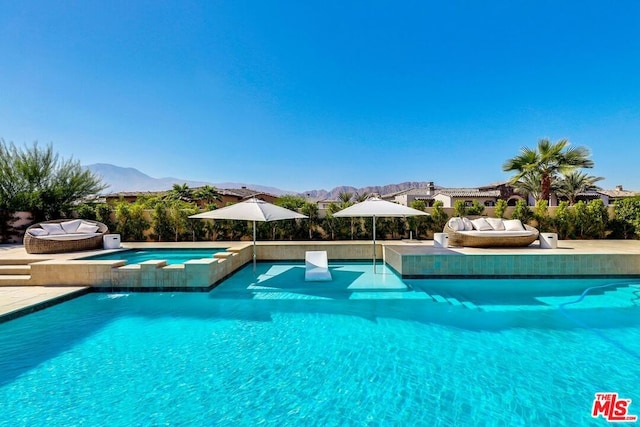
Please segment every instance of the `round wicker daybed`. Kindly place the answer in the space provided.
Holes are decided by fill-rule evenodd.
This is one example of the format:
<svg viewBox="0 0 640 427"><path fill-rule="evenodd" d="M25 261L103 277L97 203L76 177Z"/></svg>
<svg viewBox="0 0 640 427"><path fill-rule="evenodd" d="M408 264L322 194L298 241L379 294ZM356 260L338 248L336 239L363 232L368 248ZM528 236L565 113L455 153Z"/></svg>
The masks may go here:
<svg viewBox="0 0 640 427"><path fill-rule="evenodd" d="M448 234L448 242L449 246L486 248L495 247L526 247L538 239L539 231L535 228L526 224L522 224L526 230L515 232L489 231L454 231L447 222L444 228L443 232Z"/></svg>
<svg viewBox="0 0 640 427"><path fill-rule="evenodd" d="M44 230L42 224L56 224L69 223L75 221L68 219L45 221L28 227L25 233L23 242L27 253L32 254L50 254L99 249L103 248L103 236L108 232L108 228L105 224L95 221L82 219L78 221L86 227L98 227L95 232L75 232L53 235L35 235L43 233L36 230Z"/></svg>

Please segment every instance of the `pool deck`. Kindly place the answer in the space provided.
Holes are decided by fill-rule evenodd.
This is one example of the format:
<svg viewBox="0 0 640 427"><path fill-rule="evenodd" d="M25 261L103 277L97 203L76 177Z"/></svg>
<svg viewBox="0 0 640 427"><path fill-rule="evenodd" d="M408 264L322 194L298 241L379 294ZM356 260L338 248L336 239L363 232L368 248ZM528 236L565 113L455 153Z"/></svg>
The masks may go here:
<svg viewBox="0 0 640 427"><path fill-rule="evenodd" d="M436 248L431 240L421 241L381 241L376 248L378 258L384 258L386 263L405 277L458 277L464 274L479 276L485 275L510 276L515 271L519 277L548 275L580 275L591 276L601 274L640 275L640 240L571 240L559 241L557 249L542 249L537 242L525 248ZM0 270L4 269L0 278L0 322L15 318L91 291L91 287L74 285L59 286L54 283L43 285L26 285L31 264L62 263L72 265L79 262L73 260L81 257L111 251L93 251L46 255L27 254L22 245L2 244L0 248ZM268 261L303 259L304 250L320 250L327 248L330 260L344 258L344 254L357 254L353 259L371 259L372 243L365 241L346 241L342 242L258 242L258 259ZM182 242L178 243L125 243L123 249L152 247L159 248L228 247L235 245L246 251L251 245L246 242ZM522 268L521 262L526 260L527 268Z"/></svg>

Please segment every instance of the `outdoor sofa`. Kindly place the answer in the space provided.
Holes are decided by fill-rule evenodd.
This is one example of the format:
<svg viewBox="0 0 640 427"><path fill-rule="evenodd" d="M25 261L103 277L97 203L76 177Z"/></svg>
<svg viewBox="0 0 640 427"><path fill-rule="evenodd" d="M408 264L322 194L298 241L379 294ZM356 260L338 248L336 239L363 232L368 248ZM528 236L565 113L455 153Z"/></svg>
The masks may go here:
<svg viewBox="0 0 640 427"><path fill-rule="evenodd" d="M62 219L60 220L47 221L32 225L26 230L24 238L24 244L26 252L30 254L50 254L99 249L103 247L103 236L109 231L105 224L96 221L81 219Z"/></svg>
<svg viewBox="0 0 640 427"><path fill-rule="evenodd" d="M448 242L449 246L471 247L523 247L529 245L538 239L539 233L537 229L526 224L522 224L521 220L506 220L498 218L479 217L475 218L465 218L455 217L450 219L446 224L443 231L448 234Z"/></svg>

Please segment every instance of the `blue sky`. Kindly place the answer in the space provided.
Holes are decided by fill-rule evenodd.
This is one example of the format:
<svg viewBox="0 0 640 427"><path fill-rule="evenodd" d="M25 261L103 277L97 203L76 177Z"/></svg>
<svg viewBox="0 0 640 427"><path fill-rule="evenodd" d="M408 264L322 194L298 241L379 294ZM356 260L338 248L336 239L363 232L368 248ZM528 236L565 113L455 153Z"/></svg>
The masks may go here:
<svg viewBox="0 0 640 427"><path fill-rule="evenodd" d="M509 179L500 166L524 146L534 147L540 138L565 139L590 149L596 166L589 174L606 177L601 186L640 190L640 1L542 1L239 1L0 1L0 138L17 143L51 143L62 156L72 156L85 164L101 162L136 168L155 177L171 176L212 182L235 181L301 191L347 185L358 187L412 181L431 181L447 187L471 187Z"/></svg>

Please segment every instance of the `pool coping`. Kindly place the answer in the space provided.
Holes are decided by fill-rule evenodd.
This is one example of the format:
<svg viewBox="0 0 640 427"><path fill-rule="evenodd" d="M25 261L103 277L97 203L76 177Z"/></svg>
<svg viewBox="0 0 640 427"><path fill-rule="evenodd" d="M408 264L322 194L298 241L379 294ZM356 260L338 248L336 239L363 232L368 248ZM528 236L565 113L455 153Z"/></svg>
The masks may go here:
<svg viewBox="0 0 640 427"><path fill-rule="evenodd" d="M93 292L92 287L40 287L29 286L25 287L0 287L0 324L29 314L30 314ZM19 299L21 301L9 301Z"/></svg>

